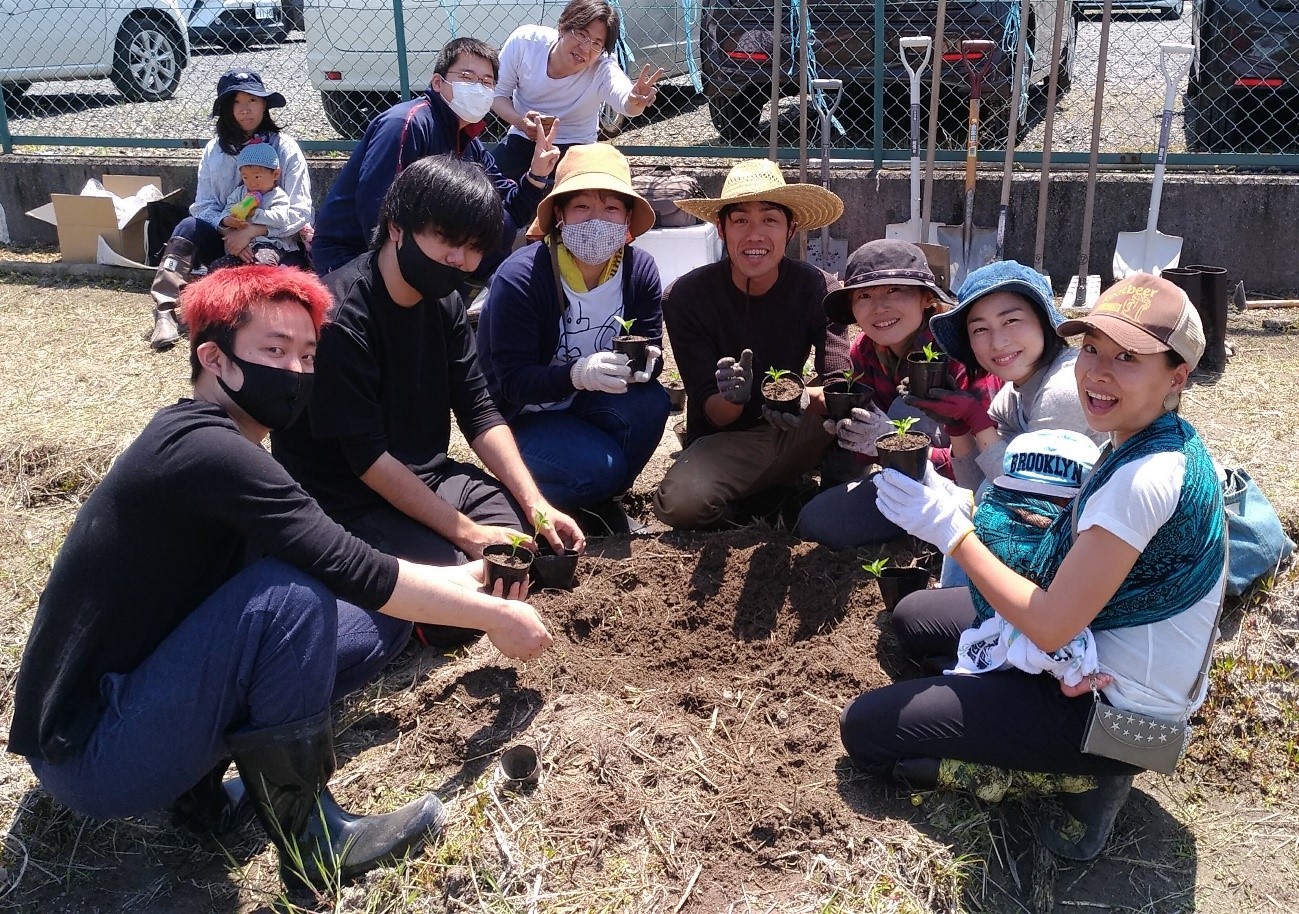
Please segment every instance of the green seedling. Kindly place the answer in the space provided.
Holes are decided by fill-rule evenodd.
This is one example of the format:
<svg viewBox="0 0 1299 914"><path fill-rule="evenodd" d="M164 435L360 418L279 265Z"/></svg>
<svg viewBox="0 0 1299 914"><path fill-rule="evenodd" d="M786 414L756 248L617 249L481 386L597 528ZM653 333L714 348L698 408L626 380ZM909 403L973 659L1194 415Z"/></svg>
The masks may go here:
<svg viewBox="0 0 1299 914"><path fill-rule="evenodd" d="M770 368L765 373L766 377L773 382L777 381L791 374L792 373L787 370L775 368Z"/></svg>
<svg viewBox="0 0 1299 914"><path fill-rule="evenodd" d="M886 557L882 557L871 562L862 565L862 570L866 571L876 578L880 577L883 571L889 564L889 559Z"/></svg>
<svg viewBox="0 0 1299 914"><path fill-rule="evenodd" d="M681 377L679 372L675 370L664 372L663 378L670 384L675 384L681 382Z"/></svg>
<svg viewBox="0 0 1299 914"><path fill-rule="evenodd" d="M636 319L629 319L625 320L616 316L614 319L621 327L624 335L630 335L633 324L636 322Z"/></svg>
<svg viewBox="0 0 1299 914"><path fill-rule="evenodd" d="M925 362L932 362L937 361L942 354L932 343L926 343L921 350L924 356Z"/></svg>
<svg viewBox="0 0 1299 914"><path fill-rule="evenodd" d="M896 433L900 437L907 435L911 428L919 420L914 417L900 418L902 419L889 420L890 424L896 429Z"/></svg>
<svg viewBox="0 0 1299 914"><path fill-rule="evenodd" d="M544 531L550 526L550 521L545 512L540 509L535 509L532 520L534 531L534 541L540 542Z"/></svg>
<svg viewBox="0 0 1299 914"><path fill-rule="evenodd" d="M512 555L517 554L520 549L526 549L525 545L529 539L526 535L520 533L508 532L507 536L512 547Z"/></svg>
<svg viewBox="0 0 1299 914"><path fill-rule="evenodd" d="M842 377L847 383L850 388L858 383L862 377L861 373L850 368L844 370L840 373Z"/></svg>

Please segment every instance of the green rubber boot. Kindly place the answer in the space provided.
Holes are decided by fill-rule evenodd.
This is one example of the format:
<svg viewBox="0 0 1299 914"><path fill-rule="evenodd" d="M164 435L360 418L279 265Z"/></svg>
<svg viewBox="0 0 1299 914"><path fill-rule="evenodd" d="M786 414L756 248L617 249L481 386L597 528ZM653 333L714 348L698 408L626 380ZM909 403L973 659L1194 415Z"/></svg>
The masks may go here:
<svg viewBox="0 0 1299 914"><path fill-rule="evenodd" d="M1008 799L1020 799L1061 794L1080 794L1098 788L1097 778L1091 776L1055 774L1008 769L995 766L952 759L915 758L899 760L894 766L893 779L915 790L940 790L969 792L984 802L995 803Z"/></svg>

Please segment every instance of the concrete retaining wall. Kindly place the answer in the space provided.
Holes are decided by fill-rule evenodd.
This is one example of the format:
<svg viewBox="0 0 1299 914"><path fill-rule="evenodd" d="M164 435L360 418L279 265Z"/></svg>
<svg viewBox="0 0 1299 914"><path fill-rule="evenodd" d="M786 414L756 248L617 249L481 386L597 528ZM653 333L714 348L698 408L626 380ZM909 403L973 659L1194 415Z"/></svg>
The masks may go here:
<svg viewBox="0 0 1299 914"><path fill-rule="evenodd" d="M1244 279L1250 292L1299 297L1299 274L1290 261L1299 246L1299 175L1236 176L1232 175L1171 174L1164 189L1159 230L1185 238L1182 262L1226 266L1233 280ZM50 192L73 192L101 172L160 175L166 188L185 187L192 198L196 180L195 160L152 157L101 159L0 156L0 228L6 225L12 244L57 243L54 228L24 215L26 211L47 202ZM849 249L884 234L884 225L909 218L907 170L890 168L876 176L864 165L833 168L830 187L844 199L847 213L831 232L848 240ZM1144 230L1150 189L1150 175L1140 172L1102 175L1098 183L1092 233L1091 270L1108 281L1117 232ZM1086 175L1073 172L1051 176L1044 264L1060 290L1077 270ZM1021 173L1013 181L1007 250L1009 256L1030 263L1034 253L1039 183L1037 173ZM950 170L935 181L934 221L960 223L964 207L961 173ZM995 227L1001 175L990 171L979 179L975 225ZM314 191L318 205L342 165L343 159L315 159L310 163ZM691 166L699 175L705 194L720 194L725 167Z"/></svg>

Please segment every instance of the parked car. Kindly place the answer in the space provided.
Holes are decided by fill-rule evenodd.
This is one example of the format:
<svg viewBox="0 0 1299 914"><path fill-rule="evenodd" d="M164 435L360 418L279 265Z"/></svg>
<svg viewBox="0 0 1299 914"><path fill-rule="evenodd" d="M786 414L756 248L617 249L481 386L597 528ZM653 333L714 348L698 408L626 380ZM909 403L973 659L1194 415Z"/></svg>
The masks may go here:
<svg viewBox="0 0 1299 914"><path fill-rule="evenodd" d="M703 85L713 124L725 142L762 143L757 126L771 95L772 6L747 0L702 0L700 41ZM956 112L968 96L965 70L959 63L959 39L991 39L997 43L992 71L983 85L983 146L1004 145L1016 35L1008 26L1020 4L1014 0L949 0L944 31L947 46L942 78L946 108ZM875 78L874 3L832 0L808 5L812 55L817 77L842 79L846 93L860 100L845 107L842 120L854 120L854 112L868 111ZM931 0L905 0L888 4L883 67L886 94L902 103L891 107L900 126L904 120L907 74L898 55L899 37L935 34L936 3ZM1068 0L1033 0L1028 27L1027 81L1029 85L1045 81L1049 75L1056 3ZM781 95L798 93L797 47L788 27L782 28ZM1072 77L1076 29L1073 11L1065 12L1059 84L1067 89ZM1028 110L1026 97L1016 117L1022 124Z"/></svg>
<svg viewBox="0 0 1299 914"><path fill-rule="evenodd" d="M1184 15L1185 0L1112 0L1112 18L1117 21L1135 21L1153 19L1176 21ZM1075 0L1075 11L1099 19L1103 9L1103 0Z"/></svg>
<svg viewBox="0 0 1299 914"><path fill-rule="evenodd" d="M195 0L188 11L188 25L191 44L215 45L234 50L243 50L257 45L280 44L289 32L280 0Z"/></svg>
<svg viewBox="0 0 1299 914"><path fill-rule="evenodd" d="M26 0L18 3L0 0L0 81L7 104L13 105L33 82L108 78L131 101L157 101L171 98L180 83L182 72L189 62L190 50L185 21L175 0Z"/></svg>
<svg viewBox="0 0 1299 914"><path fill-rule="evenodd" d="M320 91L325 114L333 129L344 137L359 138L372 118L401 99L392 4L387 0L312 0L305 9L306 59L313 87ZM405 0L403 6L408 82L412 94L421 91L431 76L438 52L453 36L472 35L499 48L514 29L526 23L554 24L568 0L499 0L460 5L430 0ZM628 71L648 64L663 68L667 77L687 72L687 38L679 0L619 0L625 45L618 58ZM622 116L607 107L600 118L602 131L609 136L621 128Z"/></svg>
<svg viewBox="0 0 1299 914"><path fill-rule="evenodd" d="M1197 51L1186 93L1186 124L1188 147L1193 151L1216 152L1299 152L1299 6L1292 0L1195 0L1192 13L1193 39Z"/></svg>

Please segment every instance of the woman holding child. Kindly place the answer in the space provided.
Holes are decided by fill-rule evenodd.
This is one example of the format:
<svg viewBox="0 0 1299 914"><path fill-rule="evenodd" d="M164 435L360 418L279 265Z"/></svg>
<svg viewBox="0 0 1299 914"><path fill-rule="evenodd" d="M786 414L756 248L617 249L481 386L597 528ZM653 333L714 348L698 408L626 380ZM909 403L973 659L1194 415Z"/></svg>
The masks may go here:
<svg viewBox="0 0 1299 914"><path fill-rule="evenodd" d="M166 349L178 342L180 330L175 310L180 292L189 281L193 270L228 255L249 263L254 261L253 241L271 232L278 239L292 239L312 222L312 198L306 161L296 141L281 132L268 110L286 105L284 95L268 90L257 72L241 69L228 71L220 77L211 116L216 118L216 136L206 145L198 168L198 186L189 216L177 225L162 252L151 288L155 325L149 343L156 349ZM275 152L279 188L287 198L288 217L277 221L273 227L238 218L229 212L229 199L242 182L237 157L249 143L267 143ZM284 247L281 264L306 267L307 257L294 245Z"/></svg>
<svg viewBox="0 0 1299 914"><path fill-rule="evenodd" d="M1077 394L1090 429L1108 435L1108 444L1071 506L1046 530L1026 576L1007 568L981 539L970 518L971 494L931 472L919 483L889 469L873 477L880 511L893 522L958 560L990 608L1044 652L1055 652L1089 628L1094 638L1098 673L1073 686L1019 670L910 680L863 694L841 716L841 736L857 765L916 789L972 789L984 799L1058 792L1065 815L1039 830L1039 839L1060 856L1086 861L1100 852L1131 786L1134 766L1079 749L1094 702L1170 720L1185 720L1203 700L1207 686L1200 676L1224 591L1226 540L1221 489L1207 451L1193 428L1176 414L1182 392L1205 347L1200 319L1183 292L1164 279L1137 273L1108 290L1088 317L1059 325L1059 336L1084 334L1074 370ZM899 604L893 622L904 648L914 655L934 654L942 644L953 653L963 630L979 622L969 588L949 588L916 593Z"/></svg>
<svg viewBox="0 0 1299 914"><path fill-rule="evenodd" d="M496 273L478 327L479 358L491 392L515 436L524 461L548 501L566 511L604 504L627 490L649 460L662 435L669 411L668 396L656 379L661 355L662 307L659 274L652 256L629 243L654 225L654 213L649 203L632 189L628 160L614 147L603 143L574 146L558 166L555 187L539 205L529 236L543 239L510 255ZM648 341L646 366L633 370L626 355L612 350L611 341L625 331Z"/></svg>
<svg viewBox="0 0 1299 914"><path fill-rule="evenodd" d="M936 422L908 403L896 391L907 375L907 356L935 343L929 320L955 302L937 283L920 247L897 240L876 240L859 247L848 260L843 287L827 293L823 305L831 323L857 323L862 330L850 351L852 370L871 393L870 409L854 409L849 419L826 423L826 430L837 437L839 447L865 457L876 457L875 440L894 430L888 420L909 417L921 419L915 429L939 438L939 445L931 451L931 459L941 472L951 475L949 450ZM826 489L804 506L797 524L802 537L839 550L896 538L902 531L876 510L873 490L860 479ZM955 361L949 371L954 389L981 405L985 414L1001 380L981 369L971 372ZM969 429L952 420L945 431L952 436L968 434Z"/></svg>

